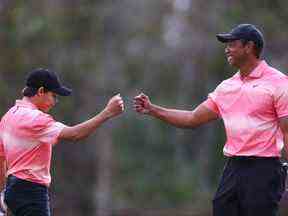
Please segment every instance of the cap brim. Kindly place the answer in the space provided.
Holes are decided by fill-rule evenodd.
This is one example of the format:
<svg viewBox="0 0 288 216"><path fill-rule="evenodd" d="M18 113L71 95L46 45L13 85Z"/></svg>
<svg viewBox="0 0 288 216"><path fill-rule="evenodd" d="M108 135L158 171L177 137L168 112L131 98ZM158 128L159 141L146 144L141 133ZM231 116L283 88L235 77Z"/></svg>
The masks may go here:
<svg viewBox="0 0 288 216"><path fill-rule="evenodd" d="M216 36L218 40L219 41L223 43L234 41L235 40L236 40L240 39L231 34L227 33L225 34L217 34Z"/></svg>
<svg viewBox="0 0 288 216"><path fill-rule="evenodd" d="M67 96L71 95L72 91L72 90L64 86L61 87L56 89L54 89L51 91L61 96Z"/></svg>

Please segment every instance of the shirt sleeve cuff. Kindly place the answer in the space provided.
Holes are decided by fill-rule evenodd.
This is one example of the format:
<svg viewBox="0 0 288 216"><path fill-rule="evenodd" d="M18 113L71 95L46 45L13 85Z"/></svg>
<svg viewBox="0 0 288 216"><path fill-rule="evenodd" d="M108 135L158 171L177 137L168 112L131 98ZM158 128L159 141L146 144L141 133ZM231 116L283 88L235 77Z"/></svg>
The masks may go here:
<svg viewBox="0 0 288 216"><path fill-rule="evenodd" d="M53 145L57 144L59 140L59 136L62 131L66 126L66 125L60 122L55 122L54 127L58 128L57 129L57 132L55 136L55 141L54 139Z"/></svg>
<svg viewBox="0 0 288 216"><path fill-rule="evenodd" d="M220 116L220 113L216 104L209 96L206 101L203 102L203 105L210 110L214 112L219 116Z"/></svg>

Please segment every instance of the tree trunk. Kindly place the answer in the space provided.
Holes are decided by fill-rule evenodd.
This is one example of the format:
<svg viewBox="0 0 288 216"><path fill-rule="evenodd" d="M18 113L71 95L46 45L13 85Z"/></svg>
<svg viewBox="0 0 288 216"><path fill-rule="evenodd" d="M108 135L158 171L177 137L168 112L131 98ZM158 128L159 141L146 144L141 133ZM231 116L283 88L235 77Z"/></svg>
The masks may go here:
<svg viewBox="0 0 288 216"><path fill-rule="evenodd" d="M93 215L100 216L112 216L112 206L111 201L112 195L111 182L112 184L113 156L113 145L111 137L111 131L105 128L105 129L100 131L100 132L97 136L97 140L102 141L97 144L97 161L96 159L97 167L96 165L97 181L96 186L94 190L94 200L96 209Z"/></svg>

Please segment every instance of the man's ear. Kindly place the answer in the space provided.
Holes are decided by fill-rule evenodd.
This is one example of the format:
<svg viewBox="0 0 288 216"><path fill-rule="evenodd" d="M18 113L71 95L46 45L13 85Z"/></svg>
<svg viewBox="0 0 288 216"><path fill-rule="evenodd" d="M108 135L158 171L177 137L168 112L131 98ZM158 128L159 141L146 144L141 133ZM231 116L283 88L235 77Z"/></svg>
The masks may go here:
<svg viewBox="0 0 288 216"><path fill-rule="evenodd" d="M248 41L246 45L247 49L248 54L249 53L253 53L254 51L254 46L255 46L254 42L250 41Z"/></svg>
<svg viewBox="0 0 288 216"><path fill-rule="evenodd" d="M44 95L45 92L44 87L40 87L37 91L37 95L40 96Z"/></svg>

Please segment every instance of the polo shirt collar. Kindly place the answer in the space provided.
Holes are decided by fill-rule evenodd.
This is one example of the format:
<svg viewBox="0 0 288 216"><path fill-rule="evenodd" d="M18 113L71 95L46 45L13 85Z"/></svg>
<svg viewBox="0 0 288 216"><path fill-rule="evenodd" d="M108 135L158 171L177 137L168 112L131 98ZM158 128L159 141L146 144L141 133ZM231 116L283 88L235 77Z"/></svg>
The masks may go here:
<svg viewBox="0 0 288 216"><path fill-rule="evenodd" d="M262 60L259 64L248 76L248 77L255 78L260 78L262 76L263 72L268 66L266 62L267 61Z"/></svg>
<svg viewBox="0 0 288 216"><path fill-rule="evenodd" d="M247 77L248 78L260 78L263 74L264 70L268 67L268 65L265 60L262 60L259 64ZM235 77L240 77L240 72L238 71L235 75Z"/></svg>
<svg viewBox="0 0 288 216"><path fill-rule="evenodd" d="M16 100L15 105L17 106L33 109L39 109L34 104L24 99L18 99L20 100Z"/></svg>

